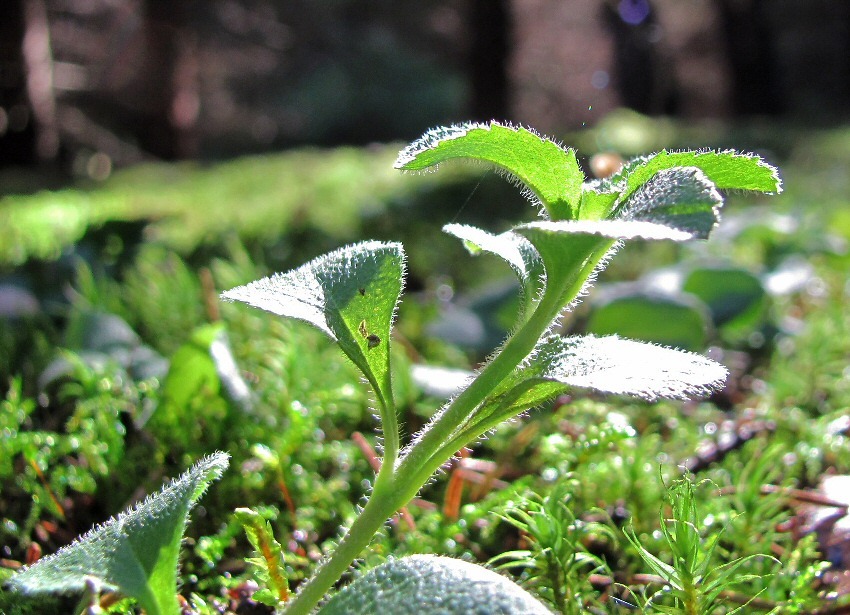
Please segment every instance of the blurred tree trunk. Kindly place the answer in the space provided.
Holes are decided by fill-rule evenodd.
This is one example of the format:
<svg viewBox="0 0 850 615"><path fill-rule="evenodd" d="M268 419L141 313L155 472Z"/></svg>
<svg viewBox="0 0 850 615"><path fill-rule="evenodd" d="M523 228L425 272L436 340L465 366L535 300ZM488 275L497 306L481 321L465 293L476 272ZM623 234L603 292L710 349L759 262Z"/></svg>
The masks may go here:
<svg viewBox="0 0 850 615"><path fill-rule="evenodd" d="M47 15L47 9L44 0L23 0L24 34L22 44L22 54L26 75L26 89L32 111L35 133L35 153L40 160L52 160L57 156L59 149L59 135L56 117L56 103L53 86L53 62L50 41L50 30Z"/></svg>
<svg viewBox="0 0 850 615"><path fill-rule="evenodd" d="M675 79L671 67L666 65L660 46L663 36L663 31L654 6L649 0L608 0L602 4L602 19L613 39L613 76L622 105L647 115L674 114L677 110Z"/></svg>
<svg viewBox="0 0 850 615"><path fill-rule="evenodd" d="M190 158L197 154L198 147L196 126L199 112L199 98L197 41L189 26L193 11L202 9L193 1L147 0L145 7L147 46L148 52L146 82L143 87L151 96L147 110L148 118L139 118L144 123L149 123L147 128L139 125L138 132L148 151L167 159Z"/></svg>
<svg viewBox="0 0 850 615"><path fill-rule="evenodd" d="M470 109L474 120L506 119L510 106L507 67L509 58L511 33L510 18L510 4L508 0L470 0L468 21L471 37L469 53L469 74L471 90Z"/></svg>
<svg viewBox="0 0 850 615"><path fill-rule="evenodd" d="M716 0L721 20L721 25L726 45L732 82L732 103L735 114L779 114L785 110L776 74L776 60L768 15L772 0Z"/></svg>
<svg viewBox="0 0 850 615"><path fill-rule="evenodd" d="M50 44L43 0L11 0L4 5L0 22L0 161L15 164L30 163L37 160L54 158L59 142L56 136L55 107L52 90Z"/></svg>

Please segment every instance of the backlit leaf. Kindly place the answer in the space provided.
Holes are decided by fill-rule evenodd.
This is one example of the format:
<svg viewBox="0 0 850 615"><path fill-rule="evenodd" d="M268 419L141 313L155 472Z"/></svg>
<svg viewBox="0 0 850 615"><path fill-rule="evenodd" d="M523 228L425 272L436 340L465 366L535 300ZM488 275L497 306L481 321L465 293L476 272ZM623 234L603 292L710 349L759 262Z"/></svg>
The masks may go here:
<svg viewBox="0 0 850 615"><path fill-rule="evenodd" d="M634 396L649 400L660 398L687 398L706 394L721 387L727 376L727 370L721 365L701 355L611 336L600 337L590 336L558 337L554 335L544 342L527 366L529 375L536 373L542 378L575 387L589 388L605 393Z"/></svg>
<svg viewBox="0 0 850 615"><path fill-rule="evenodd" d="M540 403L574 387L592 389L603 393L632 396L650 400L661 398L685 399L707 394L723 386L728 371L721 365L701 355L611 336L599 337L589 335L571 337L551 336L542 342L535 353L527 359L524 366L498 389L494 398L503 396L519 385L523 392L508 404L516 413Z"/></svg>
<svg viewBox="0 0 850 615"><path fill-rule="evenodd" d="M343 352L355 363L374 388L381 404L386 408L392 406L389 360L390 330L401 291L405 267L404 253L400 244L370 241L349 246L321 256L290 272L271 276L222 293L224 300L240 301L279 315L304 321L318 328L338 343Z"/></svg>
<svg viewBox="0 0 850 615"><path fill-rule="evenodd" d="M517 276L521 284L523 303L523 310L527 310L529 304L539 296L538 290L543 282L544 269L542 260L536 250L526 238L511 231L495 235L473 226L456 224L450 224L443 227L444 231L462 240L469 251L474 254L481 252L487 252L495 255L507 262Z"/></svg>
<svg viewBox="0 0 850 615"><path fill-rule="evenodd" d="M228 464L228 454L218 452L205 458L173 482L135 507L110 519L55 553L40 560L7 581L11 589L28 594L81 592L93 578L104 590L115 591L136 599L148 615L177 615L180 611L177 599L177 568L179 551L189 512L211 482L221 476Z"/></svg>
<svg viewBox="0 0 850 615"><path fill-rule="evenodd" d="M781 192L781 181L776 168L766 163L758 156L751 154L742 154L732 151L707 151L661 152L628 162L618 174L610 179L610 183L617 183L625 178L625 187L622 191L624 199L630 197L632 193L660 171L677 167L695 167L700 169L718 189L744 190L771 193Z"/></svg>
<svg viewBox="0 0 850 615"><path fill-rule="evenodd" d="M594 274L621 239L664 239L682 241L692 238L689 233L656 223L637 220L605 220L599 221L580 220L555 222L545 221L530 223L518 226L513 230L528 238L542 258L546 273L546 293L557 293L557 301L563 308L577 299L582 293Z"/></svg>
<svg viewBox="0 0 850 615"><path fill-rule="evenodd" d="M584 176L579 166L573 149L564 147L527 129L502 125L492 121L488 124L469 123L434 129L400 152L394 167L404 170L423 170L451 159L461 158L487 162L495 165L515 178L540 201L550 218L554 220L574 218L580 201Z"/></svg>

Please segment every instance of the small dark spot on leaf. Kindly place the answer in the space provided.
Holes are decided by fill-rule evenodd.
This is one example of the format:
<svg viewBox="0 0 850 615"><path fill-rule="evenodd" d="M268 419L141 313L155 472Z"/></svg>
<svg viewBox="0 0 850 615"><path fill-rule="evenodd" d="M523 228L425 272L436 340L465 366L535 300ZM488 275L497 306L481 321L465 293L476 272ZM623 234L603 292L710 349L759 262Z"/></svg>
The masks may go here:
<svg viewBox="0 0 850 615"><path fill-rule="evenodd" d="M365 288L359 288L358 291L361 296L365 296L366 292Z"/></svg>
<svg viewBox="0 0 850 615"><path fill-rule="evenodd" d="M376 347L381 342L381 338L379 336L372 334L371 334L367 336L368 347L371 348L369 349Z"/></svg>

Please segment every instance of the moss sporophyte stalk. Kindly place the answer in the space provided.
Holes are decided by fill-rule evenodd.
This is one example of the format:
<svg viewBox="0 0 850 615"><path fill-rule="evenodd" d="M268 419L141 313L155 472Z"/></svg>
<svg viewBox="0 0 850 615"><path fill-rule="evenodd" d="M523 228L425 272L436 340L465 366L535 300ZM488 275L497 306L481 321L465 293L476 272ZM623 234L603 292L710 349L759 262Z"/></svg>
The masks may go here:
<svg viewBox="0 0 850 615"><path fill-rule="evenodd" d="M629 161L608 179L586 181L573 150L525 128L495 123L465 124L431 130L400 153L394 166L404 172L424 171L455 158L490 163L522 186L532 205L540 209L540 219L497 234L467 225L449 224L443 230L460 240L472 254L488 253L504 260L519 280L520 306L512 332L460 392L435 413L425 427L405 442L394 399L390 346L391 331L403 287L407 257L400 243L368 241L342 247L287 273L273 275L222 293L224 300L243 302L280 316L303 321L324 332L359 369L373 391L383 444L382 459L367 502L333 551L285 604L279 579L269 595L278 595L285 613L292 615L311 613L362 554L389 517L405 506L444 463L497 425L576 387L649 400L700 396L723 386L727 369L701 355L609 336L561 336L555 330L560 314L574 305L625 240L705 240L716 223L724 189L775 193L781 191L777 171L756 156L728 151L661 152ZM381 579L420 575L424 566L443 571L462 564L422 560L386 569L361 585L387 591ZM48 582L37 587L24 582L39 571L39 563L19 575L16 587L26 591L50 591ZM261 523L250 520L256 546L264 544ZM320 612L333 613L345 599L332 600ZM501 590L482 594L481 600L496 600ZM441 593L432 583L421 591Z"/></svg>

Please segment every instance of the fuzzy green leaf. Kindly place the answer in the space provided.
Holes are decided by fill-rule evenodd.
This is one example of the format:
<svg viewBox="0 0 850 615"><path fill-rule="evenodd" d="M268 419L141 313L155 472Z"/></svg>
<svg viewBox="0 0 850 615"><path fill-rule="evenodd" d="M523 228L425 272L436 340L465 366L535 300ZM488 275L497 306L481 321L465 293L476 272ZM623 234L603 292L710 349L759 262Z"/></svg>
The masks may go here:
<svg viewBox="0 0 850 615"><path fill-rule="evenodd" d="M716 362L697 354L624 339L614 336L597 337L588 335L568 337L552 336L543 342L518 375L522 379L535 378L559 383L571 387L590 388L604 393L633 396L649 400L660 398L684 399L709 393L723 385L727 375L726 369Z"/></svg>
<svg viewBox="0 0 850 615"><path fill-rule="evenodd" d="M664 239L682 241L692 238L690 233L652 222L637 220L604 220L600 221L580 220L554 222L544 221L520 225L513 230L528 238L542 258L546 273L546 295L552 294L559 307L564 307L574 302L582 293L600 265L622 239Z"/></svg>
<svg viewBox="0 0 850 615"><path fill-rule="evenodd" d="M659 171L676 167L695 167L700 169L718 189L744 190L771 193L781 192L781 181L776 168L766 163L758 156L751 154L741 154L731 150L722 152L714 151L692 151L672 152L662 151L644 158L639 158L627 163L621 171L609 181L613 184L625 178L625 187L622 191L622 199L628 199L634 191L647 182Z"/></svg>
<svg viewBox="0 0 850 615"><path fill-rule="evenodd" d="M542 260L536 250L526 238L511 231L495 235L473 226L456 224L450 224L443 227L443 231L462 240L466 248L473 254L487 252L495 255L506 261L519 279L522 291L523 305L523 311L527 310L530 303L538 297L540 287L543 282L544 269Z"/></svg>
<svg viewBox="0 0 850 615"><path fill-rule="evenodd" d="M723 198L709 179L700 169L693 167L662 169L640 187L622 204L619 217L629 220L642 220L656 223L686 232L697 238L706 239L718 220L719 211Z"/></svg>
<svg viewBox="0 0 850 615"><path fill-rule="evenodd" d="M614 337L579 336L575 337L552 337L544 343L532 361L542 367L541 376L570 386L591 388L604 393L634 396L649 400L660 398L684 399L707 394L723 386L728 374L726 368L702 355Z"/></svg>
<svg viewBox="0 0 850 615"><path fill-rule="evenodd" d="M722 387L728 373L725 367L699 354L619 338L615 336L597 337L589 335L571 337L551 336L542 341L535 350L513 374L500 383L464 428L462 433L477 435L520 413L554 398L574 388L589 388L603 393L637 397L650 401L660 398L686 399L707 394Z"/></svg>
<svg viewBox="0 0 850 615"><path fill-rule="evenodd" d="M240 301L279 315L304 321L316 327L332 338L363 373L374 389L382 406L386 409L392 406L389 358L389 344L392 321L401 292L405 266L404 252L400 244L371 241L349 246L321 256L290 272L271 276L224 292L221 297L229 301Z"/></svg>
<svg viewBox="0 0 850 615"><path fill-rule="evenodd" d="M100 587L135 598L148 615L176 615L179 611L177 596L177 568L179 551L189 512L211 482L221 476L228 464L228 454L218 452L205 458L173 482L135 507L110 519L52 555L46 557L11 578L8 583L11 589L27 594L82 592L90 580L95 580Z"/></svg>
<svg viewBox="0 0 850 615"><path fill-rule="evenodd" d="M431 130L400 152L394 167L404 170L423 170L451 159L462 158L488 162L495 165L515 178L541 202L551 220L574 219L580 201L584 176L579 166L573 149L564 147L525 128L517 128L492 122L488 124L463 124Z"/></svg>
<svg viewBox="0 0 850 615"><path fill-rule="evenodd" d="M384 613L396 615L466 615L473 613L549 615L550 611L528 592L506 577L479 565L452 558L429 555L414 555L391 560L361 575L335 595L318 611L319 615L371 615L375 613Z"/></svg>

